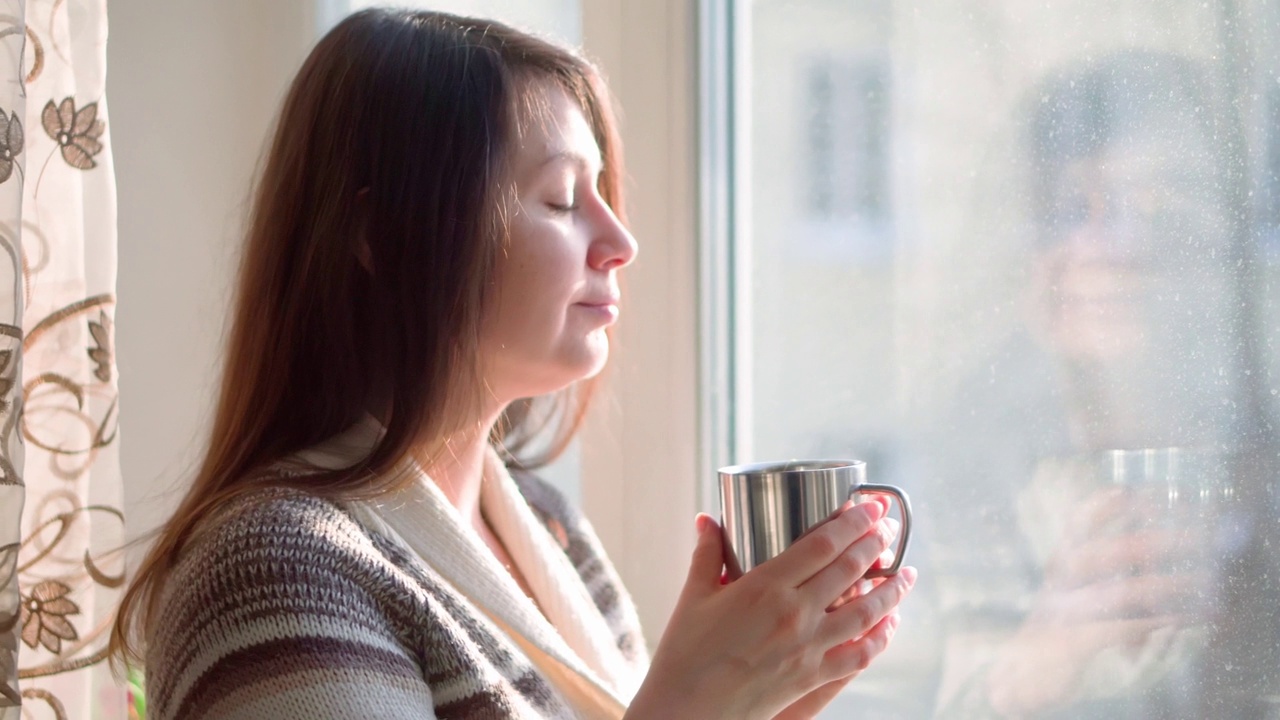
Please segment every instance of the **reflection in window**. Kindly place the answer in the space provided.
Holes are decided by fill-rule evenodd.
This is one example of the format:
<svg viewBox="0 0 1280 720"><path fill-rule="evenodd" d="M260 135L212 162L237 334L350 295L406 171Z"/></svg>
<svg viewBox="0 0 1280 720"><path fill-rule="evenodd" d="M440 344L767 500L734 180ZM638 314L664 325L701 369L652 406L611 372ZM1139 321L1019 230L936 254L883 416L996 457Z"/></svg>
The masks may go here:
<svg viewBox="0 0 1280 720"><path fill-rule="evenodd" d="M1264 135L1264 146L1259 171L1259 191L1256 197L1256 209L1257 227L1262 249L1273 258L1280 258L1280 80L1269 78L1270 82L1266 84L1263 121L1261 129Z"/></svg>
<svg viewBox="0 0 1280 720"><path fill-rule="evenodd" d="M923 572L892 651L830 707L828 717L1280 718L1280 502L1276 371L1280 371L1280 209L1280 93L1280 18L1269 4L1134 1L845 3L833 0L751 2L751 238L751 321L752 416L739 418L755 459L848 454L869 460L869 475L911 491L919 518L912 560ZM868 262L867 227L879 227L882 251ZM790 146L803 162L793 163L778 146Z"/></svg>
<svg viewBox="0 0 1280 720"><path fill-rule="evenodd" d="M1254 479L1242 460L1265 423L1243 379L1261 368L1240 338L1242 262L1232 205L1240 201L1227 168L1236 163L1209 108L1202 67L1184 56L1126 50L1062 69L1032 87L1026 129L1033 219L1024 320L990 350L989 366L961 378L951 402L922 407L934 428L927 457L936 483L923 492L951 503L952 512L935 516L939 535L951 539L935 553L952 656L993 658L986 669L959 659L946 669L954 692L944 706L961 715L1001 710L1034 715L1067 708L1077 717L1205 717L1211 704L1242 701L1224 683L1253 683L1239 667L1226 678L1214 664L1245 649L1226 645L1233 622L1225 610L1246 598L1222 587L1254 542L1246 498ZM1012 547L995 554L971 553L969 548L987 543ZM985 516L988 522L976 529L961 518Z"/></svg>

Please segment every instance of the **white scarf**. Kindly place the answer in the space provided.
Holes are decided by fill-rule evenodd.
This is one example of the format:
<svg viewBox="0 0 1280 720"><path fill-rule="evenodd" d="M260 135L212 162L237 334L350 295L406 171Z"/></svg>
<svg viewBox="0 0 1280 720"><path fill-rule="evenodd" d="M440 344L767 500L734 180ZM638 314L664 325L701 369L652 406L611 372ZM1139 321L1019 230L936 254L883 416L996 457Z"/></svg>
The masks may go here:
<svg viewBox="0 0 1280 720"><path fill-rule="evenodd" d="M575 568L530 508L495 451L487 447L480 501L482 511L529 585L537 605L526 594L434 482L413 459L402 460L393 473L413 476L401 491L370 501L348 503L348 507L362 523L394 540L445 579L482 611L497 629L514 642L581 717L591 720L619 720L644 677L625 659L613 640L613 633L597 609ZM302 460L317 467L348 467L366 455L383 429L371 418L330 441L299 455Z"/></svg>

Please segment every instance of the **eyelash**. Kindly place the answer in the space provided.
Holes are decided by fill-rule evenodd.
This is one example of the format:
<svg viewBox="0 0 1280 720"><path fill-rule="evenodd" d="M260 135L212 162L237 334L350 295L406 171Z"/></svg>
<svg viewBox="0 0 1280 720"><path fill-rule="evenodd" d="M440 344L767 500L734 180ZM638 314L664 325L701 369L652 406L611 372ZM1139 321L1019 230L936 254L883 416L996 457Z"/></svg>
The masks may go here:
<svg viewBox="0 0 1280 720"><path fill-rule="evenodd" d="M580 207L576 204L568 205L560 205L552 203L547 203L547 205L555 214L568 214L578 209Z"/></svg>

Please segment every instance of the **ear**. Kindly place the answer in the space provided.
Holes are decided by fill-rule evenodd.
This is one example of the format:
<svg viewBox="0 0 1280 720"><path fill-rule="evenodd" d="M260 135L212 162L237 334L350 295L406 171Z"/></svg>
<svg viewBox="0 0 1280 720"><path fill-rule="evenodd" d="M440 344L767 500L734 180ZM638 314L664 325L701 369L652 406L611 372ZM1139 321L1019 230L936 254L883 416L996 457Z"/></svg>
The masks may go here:
<svg viewBox="0 0 1280 720"><path fill-rule="evenodd" d="M368 218L370 188L366 187L357 192L355 198L357 214L360 219L358 232L354 242L353 251L358 262L372 277L375 273L372 253L367 234L367 216Z"/></svg>

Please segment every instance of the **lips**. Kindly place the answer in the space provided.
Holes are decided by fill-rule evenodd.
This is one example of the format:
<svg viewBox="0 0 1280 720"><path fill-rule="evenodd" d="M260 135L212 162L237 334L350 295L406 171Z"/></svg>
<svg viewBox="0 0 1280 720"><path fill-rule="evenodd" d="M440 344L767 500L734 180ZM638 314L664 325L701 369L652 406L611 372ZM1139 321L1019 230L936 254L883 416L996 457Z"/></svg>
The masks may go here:
<svg viewBox="0 0 1280 720"><path fill-rule="evenodd" d="M577 303L577 304L591 307L598 307L617 306L620 302L620 298L613 296L603 297L605 298L584 300Z"/></svg>
<svg viewBox="0 0 1280 720"><path fill-rule="evenodd" d="M619 296L610 294L591 297L578 302L574 305L590 316L596 318L601 324L608 325L616 321L619 316Z"/></svg>
<svg viewBox="0 0 1280 720"><path fill-rule="evenodd" d="M618 306L621 300L620 294L616 289L609 287L603 287L596 292L587 294L583 299L579 300L576 304L591 307L599 307Z"/></svg>

